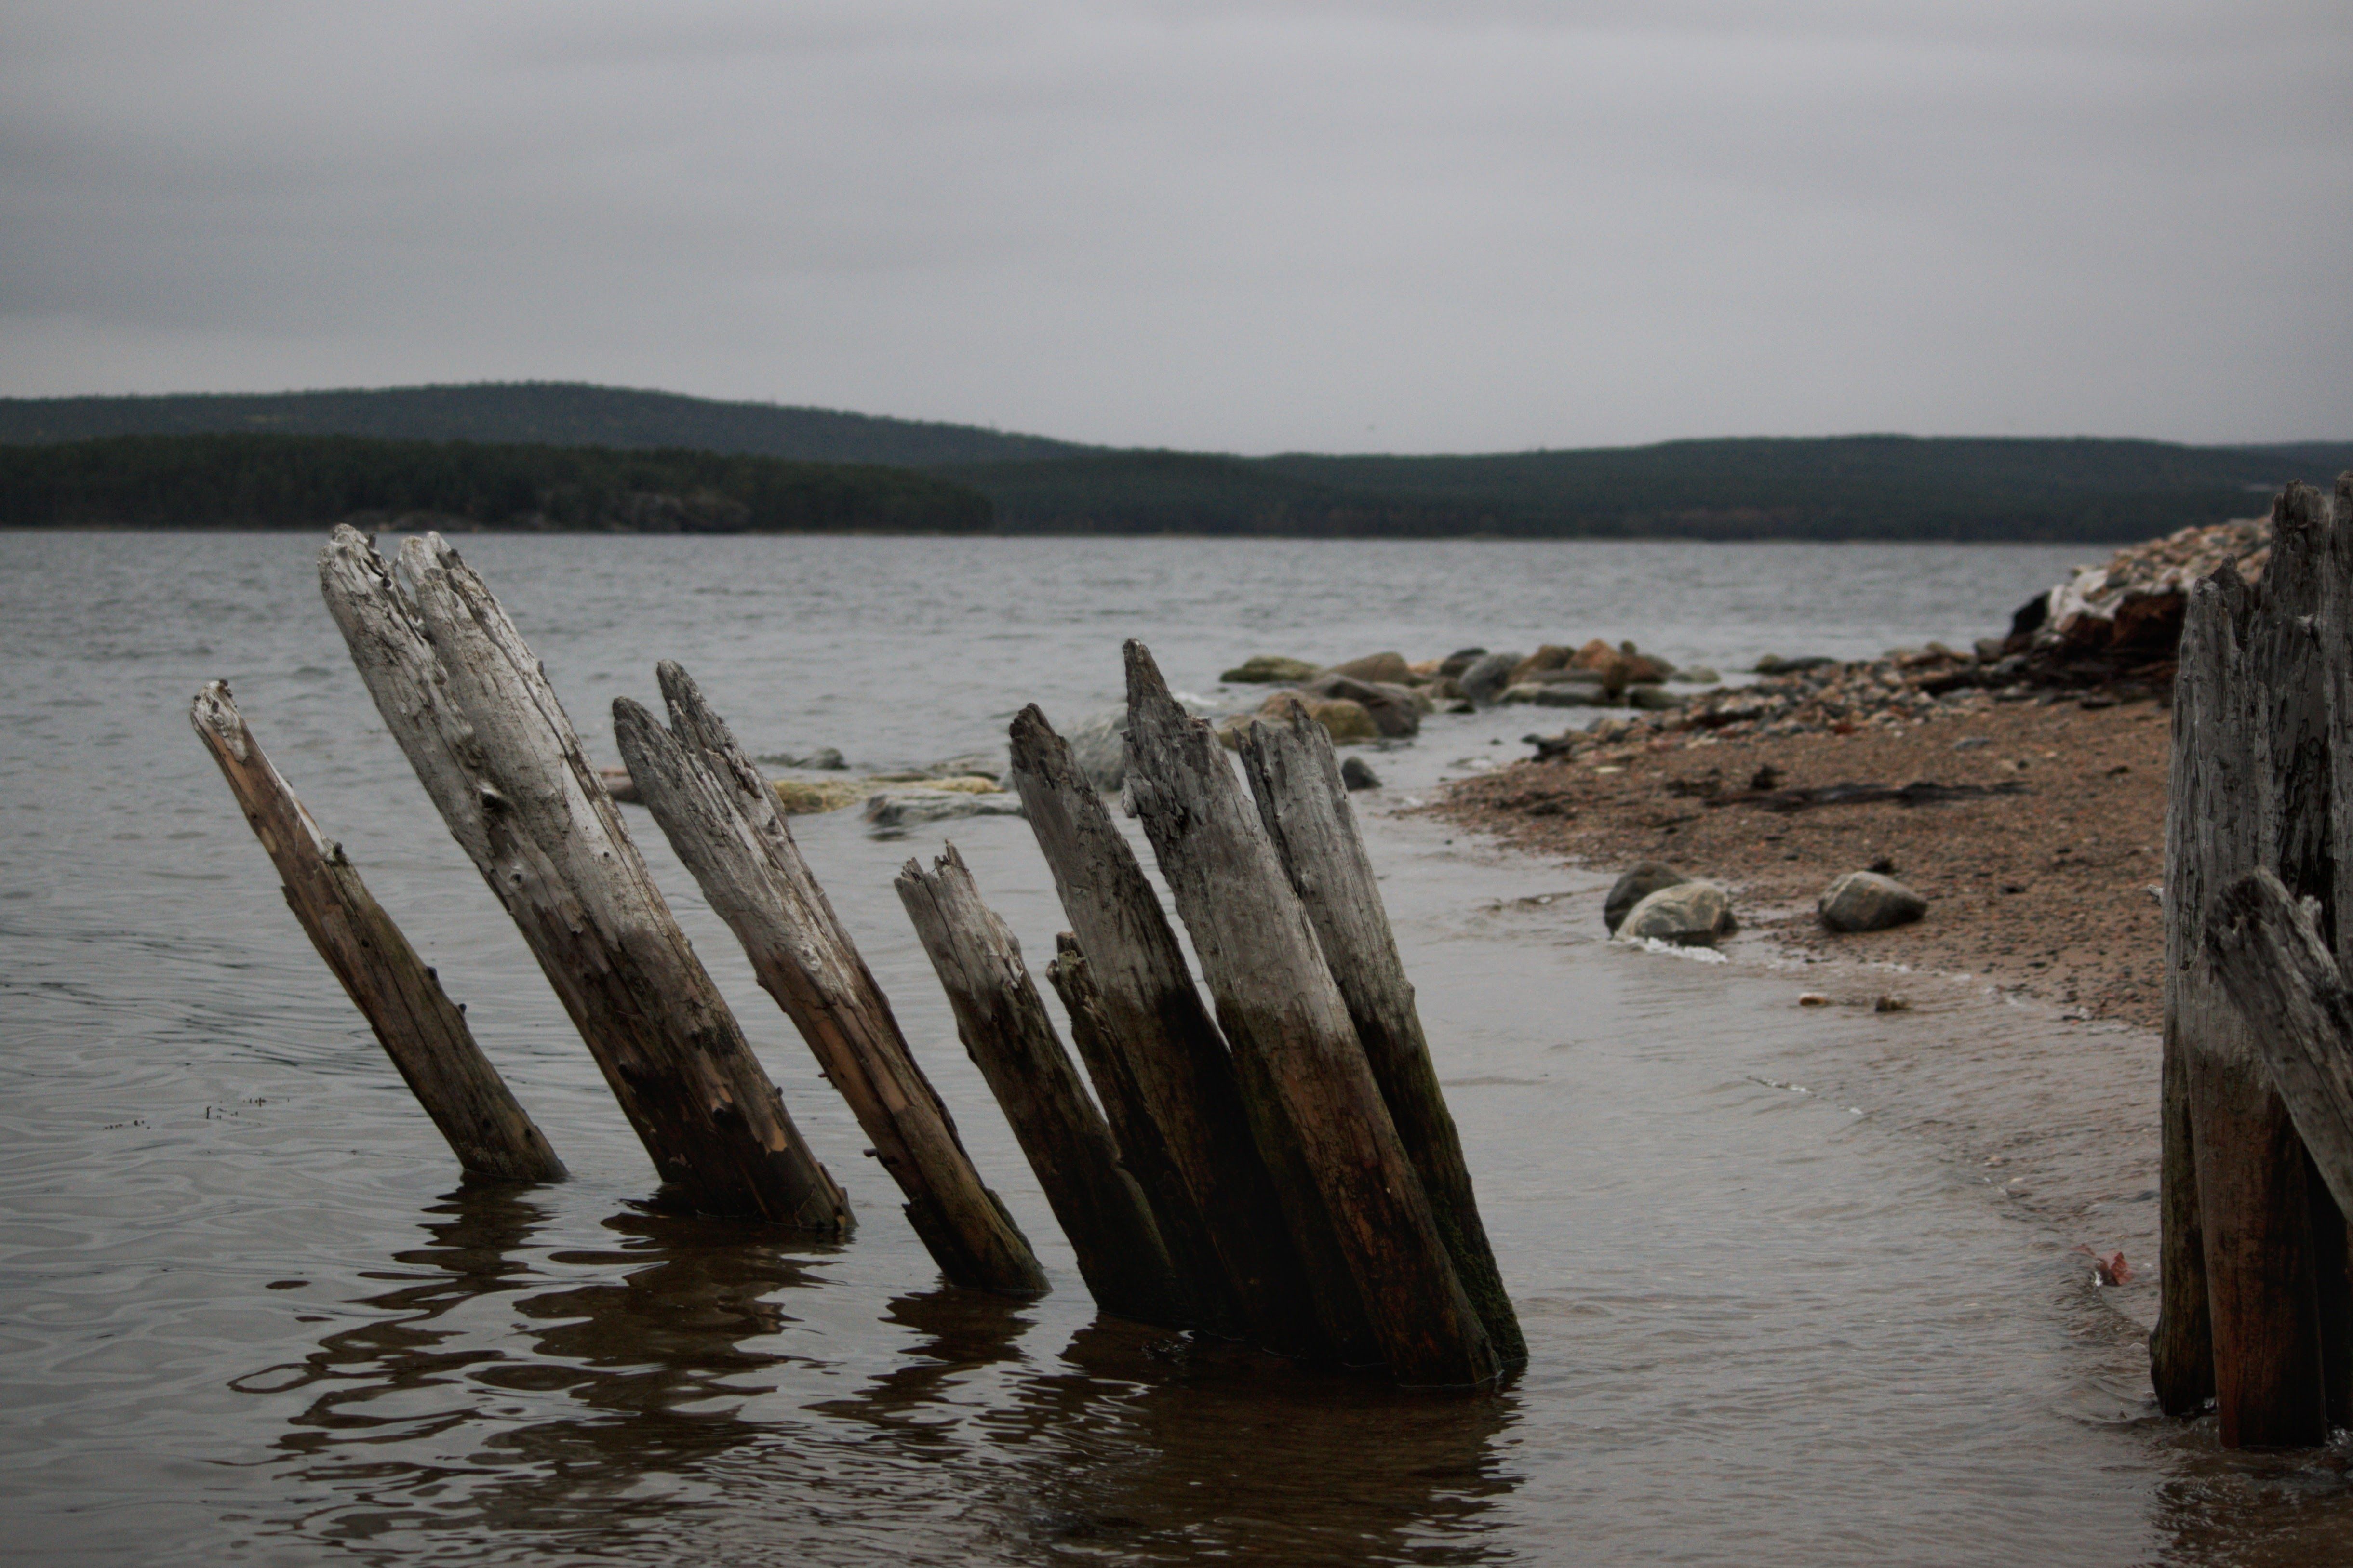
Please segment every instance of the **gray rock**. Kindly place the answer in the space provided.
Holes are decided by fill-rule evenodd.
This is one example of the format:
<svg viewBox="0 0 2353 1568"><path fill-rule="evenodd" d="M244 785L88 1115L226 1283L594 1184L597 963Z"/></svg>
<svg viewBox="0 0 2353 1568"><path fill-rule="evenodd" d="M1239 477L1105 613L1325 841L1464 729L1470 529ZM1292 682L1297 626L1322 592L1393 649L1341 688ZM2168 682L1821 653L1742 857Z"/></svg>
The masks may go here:
<svg viewBox="0 0 2353 1568"><path fill-rule="evenodd" d="M1341 766L1341 776L1344 785L1351 791L1382 788L1380 780L1372 769L1359 757L1352 755L1343 760Z"/></svg>
<svg viewBox="0 0 2353 1568"><path fill-rule="evenodd" d="M1957 752L1970 751L1989 747L1993 742L1990 737L1980 735L1974 735L1961 738L1954 742L1952 749Z"/></svg>
<svg viewBox="0 0 2353 1568"><path fill-rule="evenodd" d="M786 753L774 753L759 755L753 760L762 764L827 771L839 771L847 769L847 763L839 749L825 747L805 754Z"/></svg>
<svg viewBox="0 0 2353 1568"><path fill-rule="evenodd" d="M1308 696L1323 700L1356 701L1366 710L1378 732L1387 739L1418 735L1425 698L1410 689L1365 680L1329 672L1300 689Z"/></svg>
<svg viewBox="0 0 2353 1568"><path fill-rule="evenodd" d="M972 816L1022 816L1022 807L1018 796L1009 793L978 794L949 789L917 789L886 790L869 797L863 811L864 819L877 830L895 830L940 821Z"/></svg>
<svg viewBox="0 0 2353 1568"><path fill-rule="evenodd" d="M1605 689L1599 685L1577 682L1532 683L1528 688L1514 688L1510 690L1531 689L1533 695L1527 699L1533 705L1553 707L1605 707L1610 704Z"/></svg>
<svg viewBox="0 0 2353 1568"><path fill-rule="evenodd" d="M1615 940L1633 942L1653 940L1681 945L1707 945L1737 928L1725 890L1713 882L1694 879L1654 891L1634 905L1615 934Z"/></svg>
<svg viewBox="0 0 2353 1568"><path fill-rule="evenodd" d="M1671 678L1675 683L1707 686L1720 684L1721 678L1717 671L1710 668L1694 666L1676 669Z"/></svg>
<svg viewBox="0 0 2353 1568"><path fill-rule="evenodd" d="M1919 920L1927 911L1926 900L1906 885L1890 877L1869 871L1856 871L1842 875L1818 900L1818 912L1824 925L1835 931L1853 932L1881 930Z"/></svg>
<svg viewBox="0 0 2353 1568"><path fill-rule="evenodd" d="M1118 792L1124 782L1126 758L1125 737L1128 720L1124 707L1103 710L1063 732L1076 763L1100 792Z"/></svg>
<svg viewBox="0 0 2353 1568"><path fill-rule="evenodd" d="M1756 673L1767 675L1796 673L1830 666L1838 661L1825 656L1810 656L1790 658L1785 658L1768 655L1759 659L1754 668Z"/></svg>
<svg viewBox="0 0 2353 1568"><path fill-rule="evenodd" d="M1676 710L1685 706L1689 700L1687 696L1671 691L1659 685L1639 685L1628 688L1623 700L1625 706L1637 710L1661 711Z"/></svg>
<svg viewBox="0 0 2353 1568"><path fill-rule="evenodd" d="M1455 651L1441 661L1439 672L1441 677L1459 677L1487 652L1486 648L1474 647Z"/></svg>
<svg viewBox="0 0 2353 1568"><path fill-rule="evenodd" d="M1618 879L1607 897L1604 907L1605 926L1614 934L1630 910L1651 893L1691 880L1686 875L1662 863L1651 861L1639 864Z"/></svg>
<svg viewBox="0 0 2353 1568"><path fill-rule="evenodd" d="M969 777L979 776L1001 783L1009 770L1009 755L1004 752L985 752L962 754L928 764L923 771L928 776L937 778Z"/></svg>
<svg viewBox="0 0 2353 1568"><path fill-rule="evenodd" d="M1523 656L1516 653L1504 652L1484 655L1466 668L1457 679L1465 696L1476 702L1483 704L1493 702L1504 688L1512 672L1522 660Z"/></svg>

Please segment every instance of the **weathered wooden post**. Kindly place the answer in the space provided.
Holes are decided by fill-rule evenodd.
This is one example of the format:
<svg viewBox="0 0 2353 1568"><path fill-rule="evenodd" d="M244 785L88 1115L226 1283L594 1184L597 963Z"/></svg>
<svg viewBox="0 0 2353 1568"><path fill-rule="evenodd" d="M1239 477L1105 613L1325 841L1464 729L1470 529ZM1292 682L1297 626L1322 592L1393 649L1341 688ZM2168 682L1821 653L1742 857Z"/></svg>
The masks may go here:
<svg viewBox="0 0 2353 1568"><path fill-rule="evenodd" d="M1047 1280L1026 1239L973 1165L944 1105L916 1063L886 998L804 858L768 783L681 666L665 660L657 669L671 727L627 698L613 704L617 743L644 803L719 916L741 942L760 984L788 1016L873 1143L873 1152L904 1193L909 1221L952 1284L1018 1294L1041 1293Z"/></svg>
<svg viewBox="0 0 2353 1568"><path fill-rule="evenodd" d="M728 1008L677 924L589 763L536 658L481 581L437 534L406 542L401 555L415 597L404 593L365 537L348 526L336 528L320 560L322 589L382 716L448 826L523 935L662 1176L704 1211L754 1215L817 1234L840 1235L851 1225L847 1201L802 1140Z"/></svg>
<svg viewBox="0 0 2353 1568"><path fill-rule="evenodd" d="M1119 1137L1124 1158L1143 1186L1204 1329L1303 1359L1330 1362L1342 1353L1319 1308L1276 1185L1255 1139L1233 1058L1200 996L1172 925L1129 845L1066 744L1033 704L1011 722L1011 777L1075 932L1048 972L1071 1015L1073 1036Z"/></svg>
<svg viewBox="0 0 2353 1568"><path fill-rule="evenodd" d="M2260 643L2252 648L2266 711L2273 786L2274 864L2291 894L2314 900L2323 932L2334 931L2338 917L2333 796L2353 787L2353 754L2340 760L2332 751L2330 651L2344 658L2347 555L2342 531L2353 524L2334 515L2330 497L2311 487L2295 483L2281 493L2273 508L2271 556L2263 575ZM2320 1344L2318 1352L2327 1422L2353 1423L2353 1279L2348 1279L2346 1220L2307 1154L2288 1162L2301 1168Z"/></svg>
<svg viewBox="0 0 2353 1568"><path fill-rule="evenodd" d="M1405 1150L1419 1175L1455 1268L1506 1366L1525 1364L1525 1344L1485 1231L1456 1126L1444 1100L1419 1014L1326 730L1296 707L1286 720L1261 720L1243 727L1239 750L1262 823L1314 928Z"/></svg>
<svg viewBox="0 0 2353 1568"><path fill-rule="evenodd" d="M2317 920L2270 870L2259 870L2220 889L2211 905L2203 936L2215 976L2252 1025L2262 1058L2319 1173L2340 1210L2353 1211L2353 991L2319 931Z"/></svg>
<svg viewBox="0 0 2353 1568"><path fill-rule="evenodd" d="M2229 563L2192 589L2185 615L2172 718L2167 834L2165 1001L2161 1124L2161 1303L2151 1347L2153 1382L2162 1407L2174 1415L2194 1415L2214 1393L2214 1355L2198 1171L2190 1063L2194 1055L2215 1049L2234 1059L2253 1051L2242 1020L2216 989L2200 945L2207 892L2263 863L2257 778L2267 767L2239 681L2239 650L2251 610L2250 595Z"/></svg>
<svg viewBox="0 0 2353 1568"><path fill-rule="evenodd" d="M1188 1296L1175 1273L1145 1195L1123 1164L1111 1131L1061 1047L1010 931L985 904L967 868L952 844L929 871L911 858L895 886L948 997L961 1038L1005 1114L1074 1251L1090 1292L1103 1310L1143 1321L1184 1328L1191 1321Z"/></svg>
<svg viewBox="0 0 2353 1568"><path fill-rule="evenodd" d="M226 682L213 681L194 699L191 720L280 878L285 900L319 952L369 1023L380 1043L467 1173L504 1181L551 1182L565 1179L565 1167L474 1040L463 1016L348 861L340 845L328 840L250 732Z"/></svg>
<svg viewBox="0 0 2353 1568"><path fill-rule="evenodd" d="M1406 1384L1468 1386L1490 1382L1504 1371L1499 1354L1451 1261L1425 1191L1401 1143L1307 916L1210 726L1187 715L1173 698L1142 643L1125 644L1130 710L1128 798L1144 825L1194 942L1230 1048L1262 1064L1340 1243L1342 1256L1390 1373Z"/></svg>
<svg viewBox="0 0 2353 1568"><path fill-rule="evenodd" d="M2320 933L2341 937L2345 792L2353 788L2353 752L2347 751L2345 613L2353 523L2310 487L2290 486L2274 506L2272 553L2259 591L2245 590L2228 565L2193 590L2179 651L2168 823L2164 1302L2151 1361L2161 1404L2179 1414L2193 1409L2209 1376L2226 1447L2301 1446L2325 1441L2332 1412L2353 1418L2353 1280L2348 1280L2344 1218L2307 1152L2265 1058L2280 1042L2260 1036L2239 989L2226 989L2216 974L2218 892L2259 871L2277 877L2285 895L2313 900Z"/></svg>

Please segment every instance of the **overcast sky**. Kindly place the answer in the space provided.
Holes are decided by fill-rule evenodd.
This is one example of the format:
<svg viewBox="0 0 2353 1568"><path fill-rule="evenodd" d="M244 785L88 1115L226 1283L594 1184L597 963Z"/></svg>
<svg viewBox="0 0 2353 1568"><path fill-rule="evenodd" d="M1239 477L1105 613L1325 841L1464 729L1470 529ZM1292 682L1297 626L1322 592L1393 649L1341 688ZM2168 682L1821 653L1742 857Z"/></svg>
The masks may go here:
<svg viewBox="0 0 2353 1568"><path fill-rule="evenodd" d="M1728 434L2116 434L2200 440L2353 438L2353 5L1981 0L1386 4L712 3L124 5L7 0L0 35L0 394L267 389L526 378L577 379L985 424L1098 442L1240 449L1489 450Z"/></svg>

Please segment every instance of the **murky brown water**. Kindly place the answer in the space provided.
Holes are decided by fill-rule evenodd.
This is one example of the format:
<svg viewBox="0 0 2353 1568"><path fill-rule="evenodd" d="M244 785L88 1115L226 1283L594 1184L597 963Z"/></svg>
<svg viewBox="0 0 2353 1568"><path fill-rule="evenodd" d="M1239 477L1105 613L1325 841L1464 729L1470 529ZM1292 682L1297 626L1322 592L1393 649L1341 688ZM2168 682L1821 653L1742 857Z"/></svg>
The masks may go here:
<svg viewBox="0 0 2353 1568"><path fill-rule="evenodd" d="M851 1192L861 1230L841 1248L646 1210L651 1172L527 956L382 732L315 597L308 539L0 536L0 636L12 678L0 732L0 1500L16 1561L995 1563L2340 1563L2353 1557L2343 1454L2229 1458L2149 1408L2137 1342L2146 1289L2095 1289L2078 1243L2154 1260L2148 1048L1926 977L1840 976L1832 988L1904 987L1913 1014L1794 1008L1801 983L1746 947L1724 966L1605 948L1592 878L1497 858L1425 819L1374 818L1374 849L1534 1361L1499 1396L1413 1398L1096 1318L1026 1167L967 1062L888 880L931 837L877 843L849 814L800 822L805 844L993 1181L1047 1258L1055 1293L1023 1304L943 1289L840 1105L653 833L639 841L815 1145ZM879 768L974 749L1030 697L1065 717L1115 697L1117 638L1146 636L1178 685L1202 691L1242 652L1347 653L1606 633L1725 663L1767 650L1852 652L1979 629L2067 560L2067 552L970 542L484 539L469 549L531 636L595 748L615 691L650 695L653 658L681 657L757 752L833 743ZM223 673L286 773L420 944L578 1179L545 1189L469 1188L305 942L182 715L197 682ZM977 878L1036 955L1060 924L1044 868L1019 821L951 825ZM1401 798L1526 725L1507 716L1434 721L1419 747L1372 757Z"/></svg>

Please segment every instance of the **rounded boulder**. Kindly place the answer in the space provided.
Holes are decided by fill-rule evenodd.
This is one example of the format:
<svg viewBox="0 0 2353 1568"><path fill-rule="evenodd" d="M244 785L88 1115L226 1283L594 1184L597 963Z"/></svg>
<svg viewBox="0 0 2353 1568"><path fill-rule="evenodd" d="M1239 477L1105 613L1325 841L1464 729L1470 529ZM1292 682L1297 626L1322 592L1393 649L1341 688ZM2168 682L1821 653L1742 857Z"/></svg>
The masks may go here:
<svg viewBox="0 0 2353 1568"><path fill-rule="evenodd" d="M1920 920L1926 912L1927 901L1915 890L1891 877L1869 871L1854 871L1838 878L1818 900L1818 913L1824 925L1835 931L1850 933L1882 930Z"/></svg>

